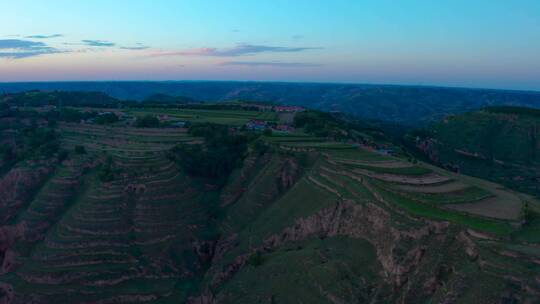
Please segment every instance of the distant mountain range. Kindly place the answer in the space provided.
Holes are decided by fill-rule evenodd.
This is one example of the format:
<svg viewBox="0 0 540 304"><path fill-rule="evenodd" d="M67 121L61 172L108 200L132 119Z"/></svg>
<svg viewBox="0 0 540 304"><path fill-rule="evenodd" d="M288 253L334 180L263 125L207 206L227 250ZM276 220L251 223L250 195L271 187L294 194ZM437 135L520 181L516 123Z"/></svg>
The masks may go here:
<svg viewBox="0 0 540 304"><path fill-rule="evenodd" d="M447 115L461 113L488 106L507 105L540 108L540 92L526 91L512 91L480 89L382 85L338 84L249 82L184 81L178 82L51 82L29 83L0 83L0 92L8 93L32 90L93 91L102 92L119 99L144 100L153 95L159 94L196 100L217 102L231 100L240 100L272 102L303 106L326 111L339 111L366 119L388 121L401 124L412 125L434 121Z"/></svg>

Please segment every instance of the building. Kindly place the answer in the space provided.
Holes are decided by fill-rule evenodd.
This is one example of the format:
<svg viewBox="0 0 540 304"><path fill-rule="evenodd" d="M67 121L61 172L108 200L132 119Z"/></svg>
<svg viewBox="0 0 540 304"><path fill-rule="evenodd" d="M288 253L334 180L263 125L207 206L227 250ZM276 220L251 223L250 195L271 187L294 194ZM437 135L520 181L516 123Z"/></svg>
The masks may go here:
<svg viewBox="0 0 540 304"><path fill-rule="evenodd" d="M170 125L173 127L179 128L183 128L186 127L186 122L184 121L177 121L175 122L174 122Z"/></svg>
<svg viewBox="0 0 540 304"><path fill-rule="evenodd" d="M167 121L169 120L169 116L164 114L161 114L157 116L157 117L160 122Z"/></svg>
<svg viewBox="0 0 540 304"><path fill-rule="evenodd" d="M380 148L375 151L379 154L388 156L389 155L394 155L395 153L396 152L392 149Z"/></svg>
<svg viewBox="0 0 540 304"><path fill-rule="evenodd" d="M258 111L270 111L272 110L272 106L271 105L261 104L247 104L248 107L252 107L257 108Z"/></svg>
<svg viewBox="0 0 540 304"><path fill-rule="evenodd" d="M266 121L256 120L251 120L245 125L248 130L262 131L268 128L268 125Z"/></svg>
<svg viewBox="0 0 540 304"><path fill-rule="evenodd" d="M281 132L291 132L295 130L294 127L291 126L286 124L279 124L274 127L274 130Z"/></svg>
<svg viewBox="0 0 540 304"><path fill-rule="evenodd" d="M273 108L275 112L300 112L305 111L305 108L298 106L274 106L274 108Z"/></svg>

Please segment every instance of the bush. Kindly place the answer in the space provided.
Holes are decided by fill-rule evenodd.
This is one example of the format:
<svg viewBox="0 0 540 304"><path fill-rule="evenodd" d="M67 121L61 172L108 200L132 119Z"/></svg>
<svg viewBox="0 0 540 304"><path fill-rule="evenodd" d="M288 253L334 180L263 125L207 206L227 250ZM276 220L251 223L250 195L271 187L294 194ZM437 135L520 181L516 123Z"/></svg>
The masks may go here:
<svg viewBox="0 0 540 304"><path fill-rule="evenodd" d="M80 154L86 154L86 150L84 146L78 145L76 146L75 147L75 153Z"/></svg>
<svg viewBox="0 0 540 304"><path fill-rule="evenodd" d="M304 128L305 131L314 135L318 137L333 137L336 139L343 139L347 137L342 134L339 121L330 114L316 111L307 111L305 112L297 113L294 119L294 126L297 128Z"/></svg>
<svg viewBox="0 0 540 304"><path fill-rule="evenodd" d="M102 125L104 124L108 124L116 122L119 120L116 114L112 113L108 112L110 113L104 113L100 114L95 118L95 122Z"/></svg>
<svg viewBox="0 0 540 304"><path fill-rule="evenodd" d="M160 127L160 123L156 116L151 115L147 115L143 117L138 117L135 122L135 127L144 128L153 128Z"/></svg>
<svg viewBox="0 0 540 304"><path fill-rule="evenodd" d="M114 180L115 176L114 172L112 168L112 158L109 156L101 167L101 168L98 174L98 178L103 182L109 182Z"/></svg>
<svg viewBox="0 0 540 304"><path fill-rule="evenodd" d="M243 135L229 134L228 127L219 125L210 124L192 125L189 130L190 134L194 136L200 136L205 138L205 144L197 145L180 145L174 148L171 152L170 158L175 159L178 163L189 174L195 176L215 179L219 183L224 182L234 168L240 165L245 155L249 138Z"/></svg>
<svg viewBox="0 0 540 304"><path fill-rule="evenodd" d="M264 141L265 140L259 139L258 139L254 142L253 142L252 146L254 150L255 151L260 155L262 155L267 152L269 148Z"/></svg>
<svg viewBox="0 0 540 304"><path fill-rule="evenodd" d="M65 150L64 149L60 149L58 153L58 160L61 162L68 158L69 153Z"/></svg>
<svg viewBox="0 0 540 304"><path fill-rule="evenodd" d="M4 162L10 162L16 160L16 154L13 148L9 146L5 145L6 146L0 146L0 153L1 157Z"/></svg>
<svg viewBox="0 0 540 304"><path fill-rule="evenodd" d="M55 140L48 142L40 146L38 153L48 158L49 157L53 156L56 152L58 152L60 145L59 141Z"/></svg>
<svg viewBox="0 0 540 304"><path fill-rule="evenodd" d="M264 262L264 259L262 255L259 251L255 252L256 253L251 254L247 261L249 265L251 265L255 267L261 266Z"/></svg>

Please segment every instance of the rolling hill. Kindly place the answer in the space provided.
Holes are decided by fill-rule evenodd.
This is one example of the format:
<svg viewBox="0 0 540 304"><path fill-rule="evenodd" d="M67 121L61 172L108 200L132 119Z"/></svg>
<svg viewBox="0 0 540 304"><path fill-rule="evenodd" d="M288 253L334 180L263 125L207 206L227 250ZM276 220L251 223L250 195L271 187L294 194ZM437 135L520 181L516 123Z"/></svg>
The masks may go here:
<svg viewBox="0 0 540 304"><path fill-rule="evenodd" d="M536 302L540 297L540 203L536 198L485 180L444 170L410 158L376 130L352 124L328 114L314 111L297 111L285 132L276 127L284 122L282 113L208 104L186 107L124 105L118 109L68 105L54 108L39 106L15 107L9 100L3 106L0 129L3 146L0 185L0 303L350 303L499 303ZM155 127L138 127L137 121L150 116L162 118ZM94 118L112 111L119 119L101 122ZM262 130L248 127L254 120L267 126ZM189 128L174 127L178 121L189 123Z"/></svg>
<svg viewBox="0 0 540 304"><path fill-rule="evenodd" d="M408 142L414 142L418 148L433 161L443 166L457 170L464 173L495 181L517 190L533 194L540 195L540 144L538 140L540 123L540 111L528 108L510 107L491 107L482 110L449 117L423 130L409 134Z"/></svg>
<svg viewBox="0 0 540 304"><path fill-rule="evenodd" d="M184 99L190 99L214 102L240 100L281 103L301 106L324 111L339 111L365 119L385 121L413 126L437 120L449 114L457 114L488 106L509 105L540 108L540 92L503 91L499 90L406 86L378 85L294 83L236 82L194 81L174 82L56 82L34 83L0 83L0 91L9 93L33 90L41 90L82 91L101 92L122 100L144 100L153 95L164 98L163 94Z"/></svg>

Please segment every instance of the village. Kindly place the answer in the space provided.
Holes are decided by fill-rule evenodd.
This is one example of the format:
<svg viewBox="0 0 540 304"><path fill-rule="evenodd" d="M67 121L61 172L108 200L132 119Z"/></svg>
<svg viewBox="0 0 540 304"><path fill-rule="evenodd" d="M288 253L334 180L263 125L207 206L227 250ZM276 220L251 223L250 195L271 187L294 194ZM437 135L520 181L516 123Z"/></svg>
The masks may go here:
<svg viewBox="0 0 540 304"><path fill-rule="evenodd" d="M290 133L295 131L294 124L294 118L297 113L307 111L304 107L297 106L277 105L242 103L234 105L243 110L247 110L250 112L270 112L275 113L275 120L256 118L251 119L236 128L246 130L264 132L262 131L269 130L284 133ZM160 114L156 116L160 123L164 124L170 127L176 127L181 128L189 126L192 120L178 120L174 115Z"/></svg>

